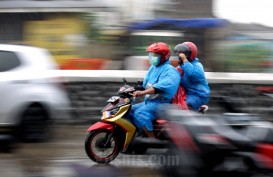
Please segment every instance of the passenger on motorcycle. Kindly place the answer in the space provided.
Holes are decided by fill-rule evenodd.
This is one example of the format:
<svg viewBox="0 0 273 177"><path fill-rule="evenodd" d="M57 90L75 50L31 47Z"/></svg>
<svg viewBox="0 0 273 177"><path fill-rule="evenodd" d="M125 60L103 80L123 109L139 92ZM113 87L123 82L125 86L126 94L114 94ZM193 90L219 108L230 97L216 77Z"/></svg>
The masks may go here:
<svg viewBox="0 0 273 177"><path fill-rule="evenodd" d="M170 54L170 49L168 45L162 42L158 42L149 46L146 50L149 54L149 61L151 65L143 81L142 87L146 89L142 91L139 90L134 92L133 96L137 97L145 95L144 101L140 103L133 105L129 114L129 118L133 119L134 123L138 128L141 132L142 130L150 137L154 137L152 121L156 118L157 114L157 110L158 106L163 104L170 103L178 88L180 80L180 76L178 71L171 65L169 60Z"/></svg>
<svg viewBox="0 0 273 177"><path fill-rule="evenodd" d="M198 58L196 58L197 54L197 48L195 44L191 42L185 42L175 46L174 51L178 56L179 57L180 65L183 71L183 77L182 75L180 84L185 88L186 92L186 102L189 108L193 108L194 110L198 110L201 106L205 104L209 101L210 89L208 84L206 80L204 69L202 64L200 63Z"/></svg>

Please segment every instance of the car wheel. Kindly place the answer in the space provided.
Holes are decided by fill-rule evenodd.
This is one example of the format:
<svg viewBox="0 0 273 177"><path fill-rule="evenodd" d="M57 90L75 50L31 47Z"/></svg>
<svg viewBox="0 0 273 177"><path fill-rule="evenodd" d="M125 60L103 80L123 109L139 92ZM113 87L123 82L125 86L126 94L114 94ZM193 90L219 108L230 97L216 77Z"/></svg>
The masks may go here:
<svg viewBox="0 0 273 177"><path fill-rule="evenodd" d="M29 106L24 112L22 116L22 121L19 130L19 135L20 139L24 142L33 142L42 141L46 139L47 139L49 123L49 115L46 110L45 108L40 105L36 104Z"/></svg>
<svg viewBox="0 0 273 177"><path fill-rule="evenodd" d="M16 139L13 136L9 135L0 135L0 152L9 153L13 152L16 146L15 147L16 143Z"/></svg>

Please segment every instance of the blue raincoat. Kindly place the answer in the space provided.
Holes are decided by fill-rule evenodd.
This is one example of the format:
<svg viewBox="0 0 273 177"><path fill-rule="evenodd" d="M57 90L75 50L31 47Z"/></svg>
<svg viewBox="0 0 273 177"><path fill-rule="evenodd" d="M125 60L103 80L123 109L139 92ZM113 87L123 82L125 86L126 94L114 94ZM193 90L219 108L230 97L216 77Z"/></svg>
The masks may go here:
<svg viewBox="0 0 273 177"><path fill-rule="evenodd" d="M149 69L143 81L143 87L147 89L151 87L155 88L155 89L159 90L158 93L145 95L144 102L139 103L132 106L131 111L129 117L133 119L134 123L141 131L144 126L148 131L152 131L153 129L152 121L156 118L157 114L157 110L158 106L162 104L171 103L171 100L177 91L179 84L180 80L180 76L178 71L171 65L170 66L170 61L168 61L156 67L152 65Z"/></svg>
<svg viewBox="0 0 273 177"><path fill-rule="evenodd" d="M198 110L202 105L207 103L209 101L210 89L206 80L203 65L200 63L198 58L196 58L191 62L186 62L180 67L182 68L184 73L181 79L181 83L180 84L185 88L187 97L186 101L188 105L192 106L195 110Z"/></svg>

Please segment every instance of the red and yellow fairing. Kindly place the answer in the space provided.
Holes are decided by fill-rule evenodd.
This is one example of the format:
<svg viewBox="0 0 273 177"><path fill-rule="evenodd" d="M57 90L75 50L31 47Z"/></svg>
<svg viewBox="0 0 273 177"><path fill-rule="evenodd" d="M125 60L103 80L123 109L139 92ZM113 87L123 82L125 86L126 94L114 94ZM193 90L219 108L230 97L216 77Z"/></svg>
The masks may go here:
<svg viewBox="0 0 273 177"><path fill-rule="evenodd" d="M110 122L117 125L122 128L125 132L125 140L123 148L123 152L127 148L133 137L136 130L136 128L132 123L125 119L123 117L128 110L129 110L130 106L130 104L128 104L120 107L118 112L114 115L110 115L108 111L103 112L103 115L101 119L104 122Z"/></svg>

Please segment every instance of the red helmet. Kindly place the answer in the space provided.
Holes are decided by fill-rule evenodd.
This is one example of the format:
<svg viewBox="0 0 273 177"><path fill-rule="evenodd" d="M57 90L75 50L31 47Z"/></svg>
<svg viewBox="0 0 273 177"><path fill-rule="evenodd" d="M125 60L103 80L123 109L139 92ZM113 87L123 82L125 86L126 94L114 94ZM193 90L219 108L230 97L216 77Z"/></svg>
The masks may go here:
<svg viewBox="0 0 273 177"><path fill-rule="evenodd" d="M197 48L195 44L191 42L187 42L189 41L183 43L181 44L177 44L179 45L175 46L174 51L176 54L183 53L186 55L187 59L192 60L194 60L196 58L197 54Z"/></svg>
<svg viewBox="0 0 273 177"><path fill-rule="evenodd" d="M161 63L165 62L167 60L170 58L170 52L171 54L170 48L166 43L160 42L156 42L158 43L155 43L151 45L148 47L147 47L146 51L149 52L153 52L161 55L160 62Z"/></svg>

